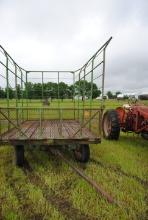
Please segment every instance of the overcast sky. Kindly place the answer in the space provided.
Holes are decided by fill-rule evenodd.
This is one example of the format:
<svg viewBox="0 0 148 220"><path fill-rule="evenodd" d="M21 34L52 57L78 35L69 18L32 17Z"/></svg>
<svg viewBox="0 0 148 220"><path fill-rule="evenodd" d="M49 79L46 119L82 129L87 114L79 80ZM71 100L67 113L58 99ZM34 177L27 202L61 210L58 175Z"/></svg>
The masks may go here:
<svg viewBox="0 0 148 220"><path fill-rule="evenodd" d="M144 91L148 90L148 6L148 0L52 0L0 0L0 43L15 60L18 64L26 69L69 70L74 70L80 67L110 36L114 37L107 49L106 74L105 84L106 90L118 91L117 90L128 92L133 91Z"/></svg>

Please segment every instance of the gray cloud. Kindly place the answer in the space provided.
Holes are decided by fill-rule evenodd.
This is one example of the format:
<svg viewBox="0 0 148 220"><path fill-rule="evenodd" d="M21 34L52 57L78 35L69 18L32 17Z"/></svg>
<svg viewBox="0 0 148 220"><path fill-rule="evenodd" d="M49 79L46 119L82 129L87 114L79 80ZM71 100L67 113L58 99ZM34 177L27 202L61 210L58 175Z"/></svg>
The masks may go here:
<svg viewBox="0 0 148 220"><path fill-rule="evenodd" d="M148 6L148 1L144 0L109 0L102 1L98 0L77 0L73 1L67 0L57 0L53 1L49 0L41 0L37 1L33 0L12 0L0 0L0 44L2 44L20 65L28 69L75 69L81 66L98 48L106 40L112 35L113 39L107 50L106 84L106 89L127 91L141 91L148 88L148 65L147 61L148 57L147 41L148 37L148 18L147 14Z"/></svg>

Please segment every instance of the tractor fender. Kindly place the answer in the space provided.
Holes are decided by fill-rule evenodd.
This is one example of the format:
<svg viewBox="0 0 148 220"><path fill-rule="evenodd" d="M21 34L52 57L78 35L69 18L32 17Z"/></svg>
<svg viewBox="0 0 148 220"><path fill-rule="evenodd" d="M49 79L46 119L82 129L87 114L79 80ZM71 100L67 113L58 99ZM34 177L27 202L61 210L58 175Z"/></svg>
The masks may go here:
<svg viewBox="0 0 148 220"><path fill-rule="evenodd" d="M116 108L116 111L118 115L119 119L121 125L125 123L126 118L126 114L127 114L125 109L123 107L120 107Z"/></svg>

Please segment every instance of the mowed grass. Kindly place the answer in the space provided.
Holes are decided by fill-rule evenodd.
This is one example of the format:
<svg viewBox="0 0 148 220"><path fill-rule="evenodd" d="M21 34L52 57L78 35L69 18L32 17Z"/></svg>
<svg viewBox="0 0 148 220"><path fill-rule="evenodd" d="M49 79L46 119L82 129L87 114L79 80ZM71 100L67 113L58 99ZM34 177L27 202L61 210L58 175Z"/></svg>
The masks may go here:
<svg viewBox="0 0 148 220"><path fill-rule="evenodd" d="M15 166L14 162L15 158L14 150L13 146L4 146L0 147L0 219L71 219L75 220L80 219L112 219L147 219L148 193L147 195L148 179L148 141L143 140L139 135L127 134L121 133L119 141L110 141L102 140L101 144L90 146L91 154L91 159L85 166L75 161L71 153L65 153L66 157L76 166L82 168L84 172L97 182L102 188L112 195L119 205L110 204L87 183L73 172L71 168L60 159L48 152L33 148L31 149L27 148L25 152L26 162L25 168L21 169ZM106 108L114 108L124 103L122 102L112 101L106 100ZM60 104L64 107L72 107L73 102L66 100ZM42 103L37 103L33 100L30 106L42 106ZM58 103L54 100L50 107L58 107ZM0 106L7 106L2 100ZM98 101L94 101L94 106L98 106ZM13 99L11 105L15 104Z"/></svg>

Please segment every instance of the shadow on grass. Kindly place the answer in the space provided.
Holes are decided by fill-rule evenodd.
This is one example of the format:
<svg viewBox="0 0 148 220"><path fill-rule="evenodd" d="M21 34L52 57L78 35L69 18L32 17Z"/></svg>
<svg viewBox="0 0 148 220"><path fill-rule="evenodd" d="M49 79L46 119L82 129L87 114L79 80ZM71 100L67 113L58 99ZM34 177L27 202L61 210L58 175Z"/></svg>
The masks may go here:
<svg viewBox="0 0 148 220"><path fill-rule="evenodd" d="M84 213L83 213L78 209L73 206L72 202L68 201L68 200L61 196L59 191L55 191L46 184L40 176L34 173L33 170L29 164L27 160L26 160L24 165L23 170L25 174L29 179L30 183L40 188L42 191L44 198L52 205L65 217L67 218L64 218L70 220L68 219L76 220L74 219L81 220L93 220L98 219L92 216L89 216ZM67 186L72 186L72 183L67 183Z"/></svg>
<svg viewBox="0 0 148 220"><path fill-rule="evenodd" d="M141 135L140 135L133 133L121 133L119 140L121 143L127 144L131 143L129 144L133 143L137 145L135 146L138 146L142 148L144 147L148 147L148 141L142 138Z"/></svg>
<svg viewBox="0 0 148 220"><path fill-rule="evenodd" d="M37 167L42 166L45 170L48 169L49 164L50 162L50 166L51 165L53 169L56 174L62 173L63 168L62 167L62 160L58 159L52 154L48 148L44 149L33 149L35 150L31 151L31 155L30 152L28 152L29 158L32 162L37 164L39 166Z"/></svg>

